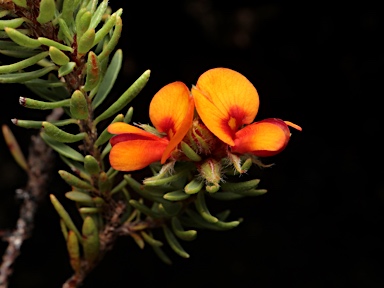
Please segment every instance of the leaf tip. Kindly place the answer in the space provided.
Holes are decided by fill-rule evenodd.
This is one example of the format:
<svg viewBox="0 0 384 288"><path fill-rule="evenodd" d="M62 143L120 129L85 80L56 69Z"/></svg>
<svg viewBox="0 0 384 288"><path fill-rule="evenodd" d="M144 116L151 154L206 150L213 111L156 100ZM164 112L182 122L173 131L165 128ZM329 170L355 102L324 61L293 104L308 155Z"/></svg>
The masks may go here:
<svg viewBox="0 0 384 288"><path fill-rule="evenodd" d="M26 98L21 96L20 98L19 96L19 104L25 107L26 103Z"/></svg>

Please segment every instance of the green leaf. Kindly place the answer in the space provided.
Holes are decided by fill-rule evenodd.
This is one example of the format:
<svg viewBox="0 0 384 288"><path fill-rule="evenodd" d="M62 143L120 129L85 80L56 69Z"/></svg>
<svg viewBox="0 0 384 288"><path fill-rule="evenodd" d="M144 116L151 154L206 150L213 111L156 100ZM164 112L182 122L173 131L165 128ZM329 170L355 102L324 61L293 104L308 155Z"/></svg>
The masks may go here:
<svg viewBox="0 0 384 288"><path fill-rule="evenodd" d="M22 83L25 84L27 86L35 86L44 87L55 88L60 87L64 87L67 85L63 82L58 80L59 79L53 80L35 79ZM59 98L67 98L68 94L68 92L64 94L66 95L62 97ZM51 93L55 94L58 92L56 91L51 91ZM62 89L65 91L66 91L66 89Z"/></svg>
<svg viewBox="0 0 384 288"><path fill-rule="evenodd" d="M61 99L66 98L70 95L67 95L68 91L63 87L54 87L53 89L49 86L44 85L49 83L47 82L49 81L38 79L33 79L35 80L24 82L23 84L35 94L44 99L48 101L52 101L53 102L58 100L56 99ZM46 81L46 82L39 85L39 81L36 80ZM36 81L37 82L32 82L32 81ZM61 88L63 89L58 89Z"/></svg>
<svg viewBox="0 0 384 288"><path fill-rule="evenodd" d="M63 107L68 106L69 106L71 100L67 99L53 102L47 102L36 100L30 98L20 97L19 100L20 105L27 108L33 109L46 110Z"/></svg>
<svg viewBox="0 0 384 288"><path fill-rule="evenodd" d="M62 18L58 18L59 28L60 26L58 34L59 40L64 40L65 43L69 46L73 43L74 39L73 38L73 34L71 30L69 28L66 22Z"/></svg>
<svg viewBox="0 0 384 288"><path fill-rule="evenodd" d="M89 27L92 28L96 28L100 22L104 13L106 10L108 6L108 0L103 0L99 5L95 12L93 14Z"/></svg>
<svg viewBox="0 0 384 288"><path fill-rule="evenodd" d="M98 175L100 172L100 168L99 163L96 159L96 158L91 155L86 155L84 161L84 167L86 171L90 174L94 176Z"/></svg>
<svg viewBox="0 0 384 288"><path fill-rule="evenodd" d="M250 189L248 190L242 191L238 191L234 192L234 193L245 196L259 196L264 194L268 192L267 191L266 189Z"/></svg>
<svg viewBox="0 0 384 288"><path fill-rule="evenodd" d="M89 115L88 108L88 104L87 100L84 95L80 90L75 90L72 95L70 101L70 111L73 118L81 120L87 119Z"/></svg>
<svg viewBox="0 0 384 288"><path fill-rule="evenodd" d="M160 241L153 238L152 235L149 234L143 231L140 232L140 233L145 242L146 242L152 246L156 246L159 247L163 245L164 244Z"/></svg>
<svg viewBox="0 0 384 288"><path fill-rule="evenodd" d="M53 46L50 46L49 49L49 54L52 61L56 64L60 66L67 64L70 60L68 56L63 52L57 48Z"/></svg>
<svg viewBox="0 0 384 288"><path fill-rule="evenodd" d="M78 162L63 156L64 155L59 154L60 159L77 175L86 180L89 182L92 182L91 177L85 169L83 165L82 165Z"/></svg>
<svg viewBox="0 0 384 288"><path fill-rule="evenodd" d="M0 53L7 56L17 58L26 58L31 57L39 53L42 50L37 50L31 49L17 45L13 45L24 49L17 50L10 47L8 50L0 50Z"/></svg>
<svg viewBox="0 0 384 288"><path fill-rule="evenodd" d="M78 41L78 53L79 55L83 55L85 54L92 48L95 36L95 29L91 28L92 29L88 29L81 37Z"/></svg>
<svg viewBox="0 0 384 288"><path fill-rule="evenodd" d="M104 48L103 48L102 52L98 55L99 61L100 61L110 55L115 48L120 38L122 29L122 20L120 16L117 16L114 30L112 36L110 40ZM96 38L95 36L94 40Z"/></svg>
<svg viewBox="0 0 384 288"><path fill-rule="evenodd" d="M58 200L53 194L50 194L50 199L55 209L61 218L65 223L69 230L72 230L75 234L80 242L82 242L82 238L80 233L75 225L72 220L69 214Z"/></svg>
<svg viewBox="0 0 384 288"><path fill-rule="evenodd" d="M23 46L21 46L18 44L14 42L7 40L0 40L0 48L1 50L20 51L35 51L35 55L36 54L43 51L40 49L36 49ZM24 35L23 33L19 32L19 29L18 31L19 33Z"/></svg>
<svg viewBox="0 0 384 288"><path fill-rule="evenodd" d="M93 44L93 46L94 46L104 39L105 36L110 32L114 25L115 25L117 16L115 12L114 14L112 14L102 27L96 32L95 37Z"/></svg>
<svg viewBox="0 0 384 288"><path fill-rule="evenodd" d="M98 91L95 96L92 102L92 107L95 109L103 102L113 87L121 68L123 60L123 54L121 49L118 49L113 56L105 74L100 84Z"/></svg>
<svg viewBox="0 0 384 288"><path fill-rule="evenodd" d="M27 1L25 0L12 0L12 1L15 5L25 8L29 7L27 5Z"/></svg>
<svg viewBox="0 0 384 288"><path fill-rule="evenodd" d="M64 194L69 199L73 201L81 203L81 204L92 205L94 204L93 198L87 194L82 192L76 191L70 191Z"/></svg>
<svg viewBox="0 0 384 288"><path fill-rule="evenodd" d="M39 14L37 18L36 19L40 24L44 24L54 19L55 15L56 7L55 1L53 0L42 0L40 1L39 10Z"/></svg>
<svg viewBox="0 0 384 288"><path fill-rule="evenodd" d="M200 191L197 196L195 203L196 204L196 208L200 215L207 221L211 223L215 223L219 221L217 217L213 216L208 209L206 205L205 198L205 193L204 191Z"/></svg>
<svg viewBox="0 0 384 288"><path fill-rule="evenodd" d="M25 120L19 119L13 118L15 119L11 119L12 123L19 127L27 128L38 129L42 128L42 124L44 121ZM63 126L71 124L77 124L77 121L74 119L62 119L64 120L51 121L51 123L57 126Z"/></svg>
<svg viewBox="0 0 384 288"><path fill-rule="evenodd" d="M98 86L101 79L101 74L100 63L99 63L97 55L92 51L91 50L88 54L87 65L86 63L87 70L86 75L86 79L84 87L83 86L84 91L89 91L97 87Z"/></svg>
<svg viewBox="0 0 384 288"><path fill-rule="evenodd" d="M50 122L44 121L42 125L42 127L47 135L53 139L60 142L67 143L72 143L77 142L82 140L86 137L87 133L83 132L76 134L76 135L66 132Z"/></svg>
<svg viewBox="0 0 384 288"><path fill-rule="evenodd" d="M182 225L180 221L177 217L172 217L171 223L173 231L178 238L187 241L191 241L195 239L197 235L197 231L195 230L185 230Z"/></svg>
<svg viewBox="0 0 384 288"><path fill-rule="evenodd" d="M152 247L155 253L160 259L162 261L166 264L171 265L172 263L172 261L170 259L161 248L161 247L153 245L150 247Z"/></svg>
<svg viewBox="0 0 384 288"><path fill-rule="evenodd" d="M31 38L24 34L18 31L18 30L8 26L9 27L5 27L4 29L7 34L13 41L21 46L34 49L35 48L37 48L41 46L41 44L38 40Z"/></svg>
<svg viewBox="0 0 384 288"><path fill-rule="evenodd" d="M57 141L48 136L46 133L42 132L41 131L40 135L45 142L54 150L60 154L66 157L76 161L83 162L84 160L84 156L69 146L63 143Z"/></svg>
<svg viewBox="0 0 384 288"><path fill-rule="evenodd" d="M236 192L249 190L255 188L256 188L260 181L260 179L254 179L250 180L241 182L234 183L230 182L225 182L221 184L222 191L231 192L237 193Z"/></svg>
<svg viewBox="0 0 384 288"><path fill-rule="evenodd" d="M213 230L219 231L228 230L237 227L240 223L240 221L236 221L224 222L219 220L218 222L214 223L209 222L204 219L201 215L194 211L190 209L186 209L185 211L189 218L185 219L182 220L186 222L189 220L192 220L192 223L188 223L188 226L191 226L191 224L195 227L203 228Z"/></svg>
<svg viewBox="0 0 384 288"><path fill-rule="evenodd" d="M45 58L50 53L46 52L42 52L29 58L12 64L0 66L0 74L3 73L9 73L21 70L27 67L31 66L35 64L39 61Z"/></svg>
<svg viewBox="0 0 384 288"><path fill-rule="evenodd" d="M58 172L61 178L69 185L76 188L87 190L93 190L95 189L89 182L82 180L76 176L64 170L59 170Z"/></svg>
<svg viewBox="0 0 384 288"><path fill-rule="evenodd" d="M58 71L58 76L61 77L62 77L72 72L76 66L76 63L74 62L68 62L68 63L60 67Z"/></svg>
<svg viewBox="0 0 384 288"><path fill-rule="evenodd" d="M41 77L53 70L57 69L58 68L54 65L51 66L42 68L41 69L29 72L24 72L14 73L4 74L0 75L0 83L21 83L34 79Z"/></svg>
<svg viewBox="0 0 384 288"><path fill-rule="evenodd" d="M133 199L131 199L130 201L129 199L129 204L141 212L150 217L155 219L160 217L160 214L157 213L138 201Z"/></svg>
<svg viewBox="0 0 384 288"><path fill-rule="evenodd" d="M76 35L77 41L78 43L80 39L83 35L89 28L89 25L92 17L92 13L90 11L86 11L88 10L84 8L80 10L76 17Z"/></svg>
<svg viewBox="0 0 384 288"><path fill-rule="evenodd" d="M80 252L79 242L80 240L75 231L69 230L67 240L67 248L69 256L70 263L72 268L75 272L76 274L80 272L81 267Z"/></svg>
<svg viewBox="0 0 384 288"><path fill-rule="evenodd" d="M190 256L183 248L170 229L165 225L163 225L163 231L166 239L168 243L172 250L180 256L184 258L189 258Z"/></svg>
<svg viewBox="0 0 384 288"><path fill-rule="evenodd" d="M179 190L175 191L169 192L163 195L163 198L170 201L181 201L186 199L190 197L191 196L190 194L186 194L183 190Z"/></svg>
<svg viewBox="0 0 384 288"><path fill-rule="evenodd" d="M108 128L109 127L105 128L95 142L95 144L94 145L98 147L99 146L104 144L108 141L110 140L110 139L113 135L108 132ZM118 114L111 123L111 124L117 122L123 122L124 118L123 114Z"/></svg>
<svg viewBox="0 0 384 288"><path fill-rule="evenodd" d="M43 37L38 37L37 40L40 44L41 45L51 46L55 47L60 50L65 51L69 51L67 52L73 53L73 48L60 43L51 39Z"/></svg>
<svg viewBox="0 0 384 288"><path fill-rule="evenodd" d="M64 0L63 2L62 9L60 17L64 20L67 26L70 27L74 21L74 12L78 7L74 4L79 1L73 0Z"/></svg>
<svg viewBox="0 0 384 288"><path fill-rule="evenodd" d="M11 154L18 165L26 171L28 171L29 170L27 162L24 156L16 139L11 130L7 125L3 124L2 127L2 132L6 143L11 153Z"/></svg>
<svg viewBox="0 0 384 288"><path fill-rule="evenodd" d="M231 192L228 192L220 191L217 193L210 193L210 196L215 199L218 200L228 201L240 199L245 197L245 196Z"/></svg>
<svg viewBox="0 0 384 288"><path fill-rule="evenodd" d="M4 20L0 20L0 30L4 30L6 27L13 28L17 28L23 24L25 20L23 19L25 18L13 18L15 19Z"/></svg>
<svg viewBox="0 0 384 288"><path fill-rule="evenodd" d="M203 188L204 184L204 180L200 179L199 179L195 177L195 178L192 179L184 188L185 193L190 194L195 194L197 193Z"/></svg>
<svg viewBox="0 0 384 288"><path fill-rule="evenodd" d="M188 144L183 141L181 141L181 149L183 152L190 160L195 161L201 161L202 159Z"/></svg>
<svg viewBox="0 0 384 288"><path fill-rule="evenodd" d="M98 230L96 225L92 217L88 216L84 219L84 220L82 228L83 239L83 243L84 257L88 264L90 266L94 265L99 255L100 250L100 244Z"/></svg>
<svg viewBox="0 0 384 288"><path fill-rule="evenodd" d="M149 79L150 74L150 70L146 70L117 100L108 108L100 115L94 120L94 125L98 124L99 122L112 116L118 112L125 107L128 103L134 99L145 86Z"/></svg>

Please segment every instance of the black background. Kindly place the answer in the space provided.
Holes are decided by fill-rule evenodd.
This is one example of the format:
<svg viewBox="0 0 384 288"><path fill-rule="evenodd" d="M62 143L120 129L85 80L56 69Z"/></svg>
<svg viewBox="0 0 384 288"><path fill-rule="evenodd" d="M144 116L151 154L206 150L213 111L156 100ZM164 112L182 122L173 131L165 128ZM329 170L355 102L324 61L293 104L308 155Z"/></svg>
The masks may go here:
<svg viewBox="0 0 384 288"><path fill-rule="evenodd" d="M266 1L181 0L177 1L129 1L123 6L123 33L119 46L123 51L125 62L118 81L111 94L111 102L147 69L152 69L150 81L133 104L135 122L148 122L148 105L151 98L164 84L179 80L191 86L204 71L216 67L228 67L245 75L258 89L261 104L256 120L272 117L282 118L302 126L303 132L294 131L286 151L264 162L276 164L272 168L254 171L261 179L260 187L269 190L264 196L213 205L211 209L232 209L231 219L244 218L242 224L233 230L222 232L200 231L196 240L182 244L192 257L184 260L167 249L174 263L171 267L163 264L148 247L141 251L130 238L119 238L114 249L85 281L84 287L185 287L343 287L384 287L384 239L381 235L384 222L383 152L381 107L384 52L382 43L383 31L383 14L377 6L365 4L301 4ZM10 288L59 287L71 274L65 244L59 228L58 217L47 200L37 215L33 237L24 243L21 255L16 262ZM0 228L12 227L17 217L18 205L13 196L14 190L25 183L25 176L12 160L2 139L0 142ZM45 112L27 110L18 105L18 95L34 97L24 87L3 84L0 91L1 124L9 124L26 153L29 136L36 132L11 126L10 118L44 119ZM49 192L61 195L69 189L54 175ZM118 1L110 1L114 11L119 8ZM5 243L0 243L1 251L5 249ZM72 202L65 203L70 211Z"/></svg>

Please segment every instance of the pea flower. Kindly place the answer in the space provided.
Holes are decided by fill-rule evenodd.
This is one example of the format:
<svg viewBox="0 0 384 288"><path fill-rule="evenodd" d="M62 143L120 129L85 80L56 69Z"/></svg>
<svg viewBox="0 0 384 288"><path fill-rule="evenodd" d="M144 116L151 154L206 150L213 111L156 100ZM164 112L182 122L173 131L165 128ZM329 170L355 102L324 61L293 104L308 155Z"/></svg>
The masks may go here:
<svg viewBox="0 0 384 288"><path fill-rule="evenodd" d="M126 123L118 122L109 125L108 132L112 134L118 134L111 138L110 142L112 146L109 158L111 166L116 170L125 171L132 171L141 169L156 161L161 161L162 165L170 157L172 152L182 140L192 125L194 110L194 103L189 90L183 82L173 82L163 87L156 93L151 101L149 109L149 116L152 123L158 133L155 134Z"/></svg>
<svg viewBox="0 0 384 288"><path fill-rule="evenodd" d="M196 85L192 87L192 93L197 111L202 121L213 134L229 146L232 153L243 154L248 153L261 157L272 156L282 151L286 146L290 137L290 131L288 125L301 131L302 128L290 122L275 118L271 118L252 123L257 114L259 106L259 97L255 87L245 76L233 70L226 68L215 68L207 71L200 76Z"/></svg>

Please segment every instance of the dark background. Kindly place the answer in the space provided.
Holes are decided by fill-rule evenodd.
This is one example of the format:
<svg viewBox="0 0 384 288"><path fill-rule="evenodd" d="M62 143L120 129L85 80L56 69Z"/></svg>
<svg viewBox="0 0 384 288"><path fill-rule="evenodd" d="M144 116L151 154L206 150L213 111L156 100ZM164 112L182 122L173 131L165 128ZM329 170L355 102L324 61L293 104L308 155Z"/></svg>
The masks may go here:
<svg viewBox="0 0 384 288"><path fill-rule="evenodd" d="M381 107L384 52L382 43L383 31L383 12L376 6L365 3L340 5L280 3L272 1L178 0L174 1L127 1L123 8L123 35L118 46L123 49L125 61L119 80L110 97L118 97L145 69L152 69L150 81L134 102L134 121L146 123L150 98L165 84L179 80L191 86L204 71L216 67L228 67L245 75L257 87L261 103L257 120L275 116L302 126L303 132L294 131L286 151L265 161L276 165L271 168L254 171L261 179L260 187L269 190L264 196L213 205L213 209L231 208L231 219L244 218L243 224L232 230L223 232L200 231L195 242L181 242L192 258L184 259L167 250L174 263L171 267L163 264L148 247L141 251L130 238L119 238L114 249L85 281L84 287L183 287L327 287L384 287L384 239L381 235L384 223L383 144L380 136L382 129ZM59 228L58 217L48 201L38 213L33 237L24 243L21 256L17 260L10 288L59 287L71 274L65 244ZM20 168L15 165L5 147L4 141L0 139L0 228L12 227L17 217L18 207L13 195L15 189L23 185L26 179ZM10 125L26 153L29 136L36 132L11 126L10 118L43 118L45 113L27 110L18 105L18 96L32 96L24 87L2 84L0 92L1 123ZM68 188L54 176L50 193L63 194ZM110 1L114 11L119 8L118 1ZM6 247L2 242L1 251Z"/></svg>

